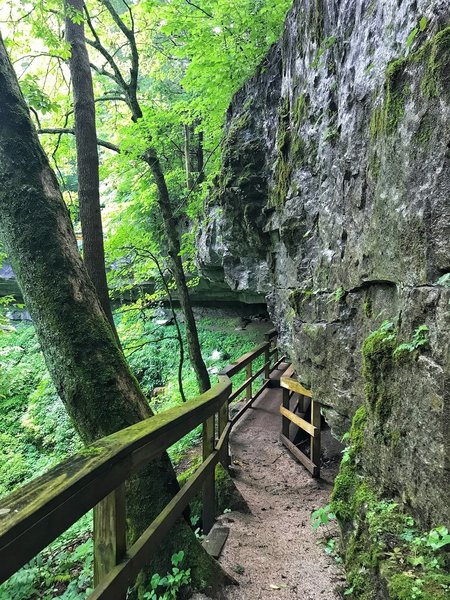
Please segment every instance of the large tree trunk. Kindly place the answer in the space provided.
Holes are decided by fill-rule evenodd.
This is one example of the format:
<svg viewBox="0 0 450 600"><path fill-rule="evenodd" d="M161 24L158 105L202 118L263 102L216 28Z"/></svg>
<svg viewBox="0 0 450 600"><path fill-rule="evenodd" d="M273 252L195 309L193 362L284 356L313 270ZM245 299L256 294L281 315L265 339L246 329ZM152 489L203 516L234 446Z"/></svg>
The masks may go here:
<svg viewBox="0 0 450 600"><path fill-rule="evenodd" d="M151 416L151 411L119 348L79 254L69 214L46 156L39 142L3 43L0 36L0 234L9 253L28 308L32 317L46 362L56 387L78 432L85 442L90 442ZM134 539L147 526L179 488L168 457L164 455L160 460L155 461L128 485L127 496L130 539ZM183 549L187 552L195 582L216 588L223 580L223 574L217 563L207 556L186 523L181 520L150 567L164 573L172 551Z"/></svg>
<svg viewBox="0 0 450 600"><path fill-rule="evenodd" d="M69 63L73 90L76 146L77 152L78 193L83 243L83 256L87 271L95 287L102 307L118 340L111 309L107 283L100 202L99 181L99 159L98 154L94 94L90 63L85 41L84 24L74 22L74 14L83 18L84 0L65 0L66 17L65 21L66 39L72 49Z"/></svg>

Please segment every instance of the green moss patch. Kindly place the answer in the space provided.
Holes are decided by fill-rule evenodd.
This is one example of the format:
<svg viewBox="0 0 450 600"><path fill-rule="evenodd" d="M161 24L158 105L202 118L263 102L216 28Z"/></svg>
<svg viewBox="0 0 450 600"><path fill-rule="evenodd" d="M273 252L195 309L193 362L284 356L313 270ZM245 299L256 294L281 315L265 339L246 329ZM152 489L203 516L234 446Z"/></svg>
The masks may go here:
<svg viewBox="0 0 450 600"><path fill-rule="evenodd" d="M405 113L405 103L411 92L412 79L408 71L411 65L418 64L423 65L420 86L421 93L427 98L438 97L442 95L449 96L450 82L450 27L447 27L428 40L415 52L407 56L392 61L387 67L384 91L384 99L382 105L376 108L373 113L370 125L370 130L373 137L383 133L390 134L396 130ZM425 124L419 132L421 143L427 143L431 134Z"/></svg>

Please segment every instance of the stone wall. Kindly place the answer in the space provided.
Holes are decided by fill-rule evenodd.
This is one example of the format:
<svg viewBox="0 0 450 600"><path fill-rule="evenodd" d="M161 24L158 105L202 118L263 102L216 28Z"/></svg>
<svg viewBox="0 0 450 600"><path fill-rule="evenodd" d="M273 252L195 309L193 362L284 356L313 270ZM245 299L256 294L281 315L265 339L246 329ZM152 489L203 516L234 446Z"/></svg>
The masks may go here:
<svg viewBox="0 0 450 600"><path fill-rule="evenodd" d="M285 347L306 384L312 386L336 435L345 433L357 408L366 402L364 388L371 384L362 375L362 344L369 334L386 321L391 322L396 345L410 341L410 347L387 365L381 361L377 372L383 383L379 408L368 405L364 470L377 480L381 490L404 501L424 525L450 520L450 439L449 355L450 250L450 6L447 0L297 0L288 16L284 34L255 75L236 96L230 108L223 148L223 167L207 207L208 218L199 240L199 262L205 276L226 281L232 289L264 293ZM415 349L411 342L419 326L426 326L427 343Z"/></svg>

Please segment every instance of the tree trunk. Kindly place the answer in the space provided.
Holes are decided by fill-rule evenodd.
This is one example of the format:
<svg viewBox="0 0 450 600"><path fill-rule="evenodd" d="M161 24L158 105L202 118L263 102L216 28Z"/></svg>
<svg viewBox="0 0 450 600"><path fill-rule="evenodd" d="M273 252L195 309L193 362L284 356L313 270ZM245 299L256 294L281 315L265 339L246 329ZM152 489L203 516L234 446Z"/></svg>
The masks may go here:
<svg viewBox="0 0 450 600"><path fill-rule="evenodd" d="M198 135L197 146L197 167L198 173L197 184L204 182L206 177L204 171L204 135L202 131L199 131Z"/></svg>
<svg viewBox="0 0 450 600"><path fill-rule="evenodd" d="M65 20L66 39L72 49L69 63L73 90L76 146L77 154L78 189L80 216L83 240L83 258L88 273L95 287L103 309L118 340L110 303L105 266L105 260L99 186L99 161L97 145L96 119L93 85L88 53L85 40L84 23L74 23L74 13L83 19L84 0L65 0L66 15Z"/></svg>
<svg viewBox="0 0 450 600"><path fill-rule="evenodd" d="M186 184L187 190L191 190L193 186L192 175L192 171L190 151L190 145L191 133L189 124L184 124L184 150L185 162Z"/></svg>
<svg viewBox="0 0 450 600"><path fill-rule="evenodd" d="M158 202L162 215L169 253L173 266L173 272L181 306L185 319L186 332L191 363L194 369L201 393L210 388L210 378L202 356L195 320L190 300L189 293L180 252L180 244L175 219L170 202L169 194L161 165L154 151L149 149L144 157L150 168L158 190Z"/></svg>
<svg viewBox="0 0 450 600"><path fill-rule="evenodd" d="M10 256L28 309L32 317L46 362L57 390L81 438L88 443L149 417L152 413L118 346L79 254L69 214L46 156L40 144L3 43L0 36L0 235ZM178 489L178 482L165 453L162 458L151 463L140 475L129 482L127 489L129 536L133 541L153 519ZM207 555L184 520L180 521L149 568L165 573L172 552L184 549L189 559L195 583L216 589L223 581L224 576L218 564Z"/></svg>

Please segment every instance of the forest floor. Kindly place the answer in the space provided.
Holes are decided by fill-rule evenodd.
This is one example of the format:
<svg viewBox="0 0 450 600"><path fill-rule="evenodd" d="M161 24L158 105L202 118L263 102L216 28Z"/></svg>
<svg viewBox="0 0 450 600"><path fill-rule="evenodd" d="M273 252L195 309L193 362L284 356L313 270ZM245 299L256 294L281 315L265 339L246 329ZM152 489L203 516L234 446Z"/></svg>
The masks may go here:
<svg viewBox="0 0 450 600"><path fill-rule="evenodd" d="M324 547L326 540L338 534L334 526L322 527L315 531L311 524L311 512L328 504L334 478L338 468L338 459L325 460L321 479L313 479L303 466L298 463L279 442L280 423L279 408L280 400L272 394L268 401L262 396L237 426L231 437L232 458L236 471L235 483L248 504L251 512L247 514L235 512L223 514L218 522L231 528L219 562L239 582L239 586L229 586L224 593L224 599L230 600L335 600L342 597L339 590L343 588L345 578L342 570L331 555L326 554ZM326 438L323 445L327 454Z"/></svg>

